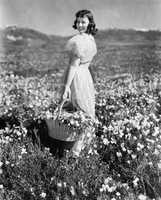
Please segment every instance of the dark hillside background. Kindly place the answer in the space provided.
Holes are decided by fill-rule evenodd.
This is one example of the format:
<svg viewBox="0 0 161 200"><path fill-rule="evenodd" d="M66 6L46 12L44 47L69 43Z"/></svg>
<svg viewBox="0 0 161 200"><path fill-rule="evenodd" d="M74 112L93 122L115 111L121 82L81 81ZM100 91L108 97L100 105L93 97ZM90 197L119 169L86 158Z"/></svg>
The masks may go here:
<svg viewBox="0 0 161 200"><path fill-rule="evenodd" d="M111 75L119 73L132 73L136 75L143 73L148 73L159 72L161 68L161 31L141 31L131 30L109 29L99 31L95 38L97 44L98 52L91 65L97 75L107 74ZM67 66L68 60L66 55L64 52L64 46L69 37L64 37L53 35L47 35L38 31L26 28L22 28L13 26L2 30L0 30L1 43L0 52L0 56L1 68L14 71L14 73L25 76L42 75L62 71Z"/></svg>

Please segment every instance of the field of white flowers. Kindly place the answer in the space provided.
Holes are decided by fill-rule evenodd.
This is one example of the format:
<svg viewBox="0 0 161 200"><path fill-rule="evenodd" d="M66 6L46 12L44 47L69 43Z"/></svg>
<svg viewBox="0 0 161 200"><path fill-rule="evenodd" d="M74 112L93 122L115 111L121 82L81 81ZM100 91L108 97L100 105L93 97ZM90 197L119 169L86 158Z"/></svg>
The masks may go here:
<svg viewBox="0 0 161 200"><path fill-rule="evenodd" d="M161 199L161 74L157 73L150 76L143 76L138 80L133 80L132 76L128 76L111 80L96 77L95 85L97 93L96 96L96 114L99 121L95 125L95 134L91 144L85 147L79 158L75 160L69 152L65 152L61 159L53 155L53 151L55 143L51 141L45 146L37 142L37 136L41 136L45 140L46 128L43 123L43 119L51 117L59 101L60 81L60 73L39 77L26 78L4 71L0 76L0 179L0 199L7 200L114 200L157 200ZM63 121L70 126L78 128L83 132L85 116L81 114L74 117Z"/></svg>

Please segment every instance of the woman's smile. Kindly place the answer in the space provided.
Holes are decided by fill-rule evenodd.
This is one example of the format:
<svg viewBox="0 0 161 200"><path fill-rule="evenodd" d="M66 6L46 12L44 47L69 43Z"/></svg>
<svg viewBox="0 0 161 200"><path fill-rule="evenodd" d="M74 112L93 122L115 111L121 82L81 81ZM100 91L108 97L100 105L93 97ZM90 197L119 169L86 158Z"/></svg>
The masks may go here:
<svg viewBox="0 0 161 200"><path fill-rule="evenodd" d="M88 27L89 21L89 19L85 16L83 17L81 17L77 18L77 28L80 33L82 33L86 32Z"/></svg>

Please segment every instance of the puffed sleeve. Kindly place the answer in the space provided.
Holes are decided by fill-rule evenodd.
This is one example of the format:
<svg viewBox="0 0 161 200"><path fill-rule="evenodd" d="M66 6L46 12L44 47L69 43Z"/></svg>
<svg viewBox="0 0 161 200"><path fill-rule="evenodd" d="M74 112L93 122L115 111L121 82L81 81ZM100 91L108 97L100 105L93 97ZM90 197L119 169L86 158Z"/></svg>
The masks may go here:
<svg viewBox="0 0 161 200"><path fill-rule="evenodd" d="M65 47L65 51L69 53L69 54L73 54L71 55L75 56L79 58L82 58L83 56L83 49L80 42L78 36L77 38L76 36L68 40Z"/></svg>

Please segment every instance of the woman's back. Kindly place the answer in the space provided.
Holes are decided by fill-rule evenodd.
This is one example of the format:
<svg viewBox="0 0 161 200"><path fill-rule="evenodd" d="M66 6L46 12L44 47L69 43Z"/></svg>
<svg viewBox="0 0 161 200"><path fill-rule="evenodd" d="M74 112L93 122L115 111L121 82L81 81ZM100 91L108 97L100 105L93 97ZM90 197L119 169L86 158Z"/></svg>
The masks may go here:
<svg viewBox="0 0 161 200"><path fill-rule="evenodd" d="M66 45L66 51L67 51L71 54L76 56L80 58L80 63L92 62L91 61L93 57L94 57L97 52L96 44L93 36L85 33L81 34L78 34L74 36L69 40L68 41Z"/></svg>

